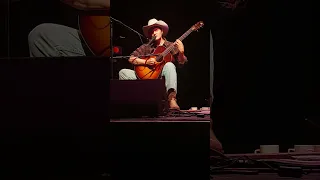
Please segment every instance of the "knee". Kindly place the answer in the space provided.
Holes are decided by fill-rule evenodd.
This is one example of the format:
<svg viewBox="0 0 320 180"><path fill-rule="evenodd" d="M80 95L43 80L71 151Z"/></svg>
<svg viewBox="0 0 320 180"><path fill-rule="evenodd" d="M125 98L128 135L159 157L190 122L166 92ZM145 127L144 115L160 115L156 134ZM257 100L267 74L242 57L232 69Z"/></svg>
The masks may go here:
<svg viewBox="0 0 320 180"><path fill-rule="evenodd" d="M119 74L119 79L121 80L122 79L126 79L128 73L128 69L121 69L118 74Z"/></svg>
<svg viewBox="0 0 320 180"><path fill-rule="evenodd" d="M123 75L127 74L127 69L121 69L119 72L119 76L123 76Z"/></svg>
<svg viewBox="0 0 320 180"><path fill-rule="evenodd" d="M176 66L171 62L167 62L164 67L168 69L175 70L176 68Z"/></svg>
<svg viewBox="0 0 320 180"><path fill-rule="evenodd" d="M50 33L51 30L52 32L53 24L49 23L44 23L42 24L41 24L32 29L28 36L28 40L29 44L30 45L34 44L36 41L44 36L45 36Z"/></svg>

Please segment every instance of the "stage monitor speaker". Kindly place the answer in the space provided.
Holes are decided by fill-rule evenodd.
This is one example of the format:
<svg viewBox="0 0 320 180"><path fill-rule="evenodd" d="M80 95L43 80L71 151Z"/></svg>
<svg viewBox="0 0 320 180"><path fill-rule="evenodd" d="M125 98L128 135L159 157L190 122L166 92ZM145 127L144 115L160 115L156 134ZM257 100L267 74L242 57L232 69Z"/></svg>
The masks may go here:
<svg viewBox="0 0 320 180"><path fill-rule="evenodd" d="M149 117L157 117L166 114L168 108L166 92L165 83L164 79L154 79L150 80L110 80L110 105L109 110L111 118L127 118L148 116Z"/></svg>

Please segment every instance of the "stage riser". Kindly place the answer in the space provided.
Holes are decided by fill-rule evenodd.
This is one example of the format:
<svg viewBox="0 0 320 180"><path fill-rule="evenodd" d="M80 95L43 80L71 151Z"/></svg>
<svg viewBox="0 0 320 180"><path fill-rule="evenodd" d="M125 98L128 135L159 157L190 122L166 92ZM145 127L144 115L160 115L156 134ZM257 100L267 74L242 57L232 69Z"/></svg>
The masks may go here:
<svg viewBox="0 0 320 180"><path fill-rule="evenodd" d="M110 80L110 101L109 110L111 118L127 118L148 116L152 117L156 117L163 114L163 112L166 107L166 96L165 83L163 79L154 79L150 80Z"/></svg>
<svg viewBox="0 0 320 180"><path fill-rule="evenodd" d="M178 179L194 177L199 180L204 179L208 180L209 172L209 122L111 122L110 126L111 128L110 135L111 139L110 148L110 155L112 159L113 172L113 176L121 178L129 177L133 177L141 179L154 179L156 175L157 178L174 179Z"/></svg>

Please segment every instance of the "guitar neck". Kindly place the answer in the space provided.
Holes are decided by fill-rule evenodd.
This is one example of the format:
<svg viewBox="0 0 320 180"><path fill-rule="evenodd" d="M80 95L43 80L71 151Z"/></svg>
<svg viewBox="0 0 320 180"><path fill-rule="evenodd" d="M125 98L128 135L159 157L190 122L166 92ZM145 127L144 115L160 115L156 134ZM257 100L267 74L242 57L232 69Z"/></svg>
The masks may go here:
<svg viewBox="0 0 320 180"><path fill-rule="evenodd" d="M190 34L192 33L190 32L193 32L192 28L191 28L183 34L180 38L177 38L181 41L182 41Z"/></svg>
<svg viewBox="0 0 320 180"><path fill-rule="evenodd" d="M190 29L183 34L183 35L178 38L181 42L182 41L190 34L192 33L190 32L194 32L193 31L191 27ZM172 45L171 45L162 53L162 57L166 56L169 52L171 52L172 49L173 51L174 45L173 43Z"/></svg>

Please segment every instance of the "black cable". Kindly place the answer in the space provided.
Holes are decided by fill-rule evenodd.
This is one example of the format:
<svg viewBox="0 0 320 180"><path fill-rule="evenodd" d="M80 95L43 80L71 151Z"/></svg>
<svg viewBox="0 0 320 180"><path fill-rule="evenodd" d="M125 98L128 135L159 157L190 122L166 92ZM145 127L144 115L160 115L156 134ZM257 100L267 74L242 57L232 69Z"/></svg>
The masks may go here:
<svg viewBox="0 0 320 180"><path fill-rule="evenodd" d="M222 153L217 150L213 149L210 149L210 150L219 155L219 156L224 158L225 159L231 160L229 159L232 159L226 156ZM210 156L210 158L211 158L215 156Z"/></svg>
<svg viewBox="0 0 320 180"><path fill-rule="evenodd" d="M311 120L307 118L305 118L306 121L314 125L315 127L320 128L320 125L317 124Z"/></svg>
<svg viewBox="0 0 320 180"><path fill-rule="evenodd" d="M256 160L251 158L247 156L243 156L238 158L229 158L222 154L217 151L220 157L224 158L222 160L215 156L211 157L210 158L217 160L221 160L219 162L214 165L220 165L218 166L211 166L209 171L213 174L222 173L226 173L231 174L229 173L246 174L255 174L262 170L254 171L248 171L251 169L247 167L247 171L232 169L230 168L234 165L238 163L241 164L250 164L252 165L257 164L261 164L265 166L269 169L278 174L278 176L285 177L301 177L302 175L306 175L312 172L312 168L304 166L298 165L290 166L290 163L282 163L274 162L277 166L278 167L274 167L264 160ZM308 168L307 170L304 168ZM306 171L309 170L309 172ZM245 160L243 161L240 160ZM222 165L219 164L221 163Z"/></svg>

